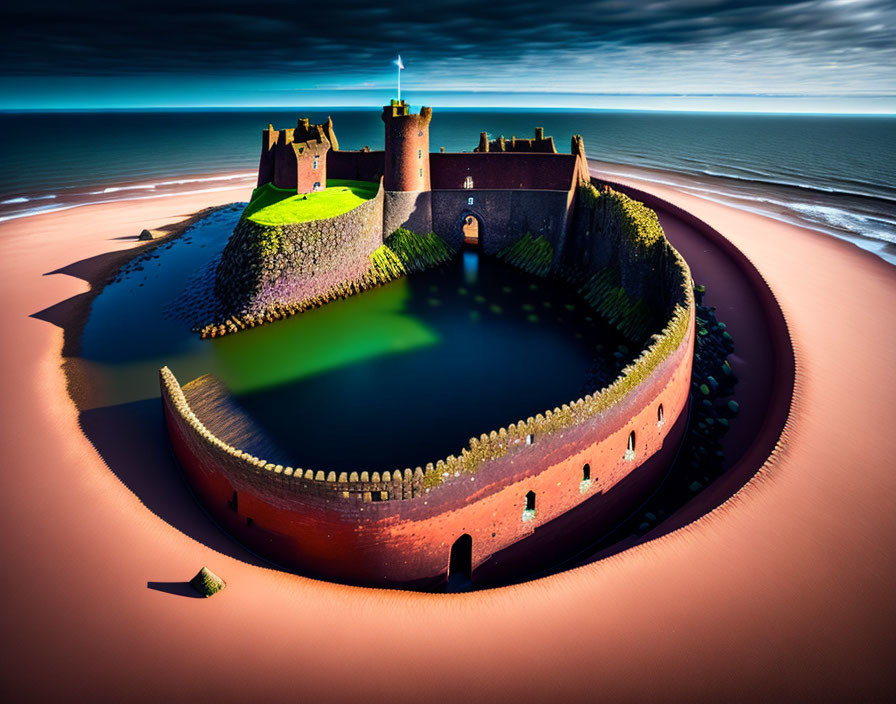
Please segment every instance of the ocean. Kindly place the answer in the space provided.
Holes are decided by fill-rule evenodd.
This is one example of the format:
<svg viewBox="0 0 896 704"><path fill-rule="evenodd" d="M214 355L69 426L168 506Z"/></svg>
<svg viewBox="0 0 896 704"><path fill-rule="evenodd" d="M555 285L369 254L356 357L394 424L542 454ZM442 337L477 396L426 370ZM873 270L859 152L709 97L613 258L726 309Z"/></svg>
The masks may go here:
<svg viewBox="0 0 896 704"><path fill-rule="evenodd" d="M529 137L537 125L554 137L558 150L567 151L572 134L582 134L588 156L607 175L627 175L675 185L696 195L767 215L848 240L896 265L896 117L548 110L435 109L431 129L431 149L453 151L473 150L480 134ZM383 128L378 109L287 109L0 113L0 152L4 156L0 177L0 221L89 203L163 197L176 193L220 190L254 183L263 127L292 127L300 114L319 122L331 114L341 149L383 148Z"/></svg>

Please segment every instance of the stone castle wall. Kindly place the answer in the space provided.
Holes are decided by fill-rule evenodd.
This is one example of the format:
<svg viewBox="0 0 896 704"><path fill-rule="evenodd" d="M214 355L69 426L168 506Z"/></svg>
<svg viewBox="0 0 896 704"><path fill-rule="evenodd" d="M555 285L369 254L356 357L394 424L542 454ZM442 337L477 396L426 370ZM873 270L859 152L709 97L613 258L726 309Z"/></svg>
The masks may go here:
<svg viewBox="0 0 896 704"><path fill-rule="evenodd" d="M370 256L383 242L383 191L381 183L377 195L348 212L329 219L279 225L263 225L244 219L240 221L223 251L216 276L215 293L222 306L233 315L260 314L273 307L295 305L325 294L335 288L360 279L370 268Z"/></svg>
<svg viewBox="0 0 896 704"><path fill-rule="evenodd" d="M599 512L601 499L662 448L667 432L683 412L688 398L693 340L693 326L682 344L634 390L609 409L580 424L518 436L505 432L481 442L504 443L504 454L480 464L475 471L447 471L438 465L380 473L339 473L296 469L263 461L226 444L211 434L191 411L181 388L167 370L162 371L163 402L174 450L196 494L209 512L243 543L280 564L316 576L359 584L422 586L440 581L446 570L451 543L465 533L473 536L473 567L590 498ZM525 517L526 495L533 490L537 496L534 516ZM636 436L634 454L627 452L630 433ZM583 467L588 464L590 480L583 482ZM659 405L663 405L663 421L659 422ZM533 427L547 422L533 419Z"/></svg>
<svg viewBox="0 0 896 704"><path fill-rule="evenodd" d="M577 156L573 154L510 152L467 152L461 153L433 153L430 157L432 190L465 188L464 183L468 177L472 179L472 189L569 190L577 184L574 175L576 170Z"/></svg>
<svg viewBox="0 0 896 704"><path fill-rule="evenodd" d="M553 137L545 137L543 128L536 126L534 138L518 138L514 136L508 139L502 136L490 141L486 132L480 133L480 141L474 151L479 152L527 152L556 153Z"/></svg>
<svg viewBox="0 0 896 704"><path fill-rule="evenodd" d="M162 371L163 404L175 452L200 500L218 521L248 546L286 566L326 578L356 583L421 586L443 578L452 542L465 533L473 537L473 566L481 563L587 500L596 505L617 500L611 491L663 448L668 433L687 405L694 340L694 306L689 269L663 238L661 243L663 276L671 287L662 301L666 326L611 385L591 395L472 440L458 454L425 466L372 473L334 473L324 469L306 470L280 465L233 447L214 435L190 407L190 385L182 389L167 369ZM617 247L641 246L621 228ZM528 491L536 493L536 511L531 515L524 511ZM585 217L597 207L595 200L579 214ZM590 478L583 482L583 467L588 464ZM642 268L643 279L656 273ZM634 451L627 450L634 432ZM643 266L649 260L632 257Z"/></svg>
<svg viewBox="0 0 896 704"><path fill-rule="evenodd" d="M479 219L479 237L481 250L488 255L494 255L529 231L534 236L544 236L550 241L556 253L562 249L568 227L569 205L569 192L565 190L488 190L484 189L468 190L435 190L432 195L432 230L456 250L463 244L462 222L469 213Z"/></svg>
<svg viewBox="0 0 896 704"><path fill-rule="evenodd" d="M419 234L425 234L433 231L433 218L432 205L433 193L429 191L386 191L384 198L384 212L383 231L386 237L399 228L405 228Z"/></svg>
<svg viewBox="0 0 896 704"><path fill-rule="evenodd" d="M630 297L647 301L655 308L667 310L669 306L669 292L675 291L676 270L668 268L669 246L655 213L641 203L617 191L603 190L589 184L579 188L568 246L563 254L563 264L570 267L577 266L593 271L613 266L619 270L622 287Z"/></svg>
<svg viewBox="0 0 896 704"><path fill-rule="evenodd" d="M327 170L329 178L334 179L369 181L379 181L383 177L385 160L385 151L347 151L329 150L327 157Z"/></svg>

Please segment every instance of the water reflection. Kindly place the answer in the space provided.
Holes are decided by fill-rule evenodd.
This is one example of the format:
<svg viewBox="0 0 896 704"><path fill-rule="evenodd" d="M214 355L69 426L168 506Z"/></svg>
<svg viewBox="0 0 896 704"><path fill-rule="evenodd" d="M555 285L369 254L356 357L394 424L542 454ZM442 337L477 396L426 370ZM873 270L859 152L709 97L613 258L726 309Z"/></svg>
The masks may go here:
<svg viewBox="0 0 896 704"><path fill-rule="evenodd" d="M462 252L463 260L464 280L467 285L474 285L478 282L479 268L479 257L480 255L478 251L465 250Z"/></svg>
<svg viewBox="0 0 896 704"><path fill-rule="evenodd" d="M83 356L92 362L98 395L105 406L158 397L157 371L167 363L183 384L204 373L216 374L276 444L288 453L294 465L338 470L381 470L421 464L459 451L469 438L552 408L600 387L616 373L611 353L619 341L616 332L590 321L574 290L536 278L475 251L465 251L445 266L403 279L285 320L214 340L200 341L183 319L163 314L173 295L214 263L239 215L236 210L203 221L180 240L133 264L96 298L84 333Z"/></svg>

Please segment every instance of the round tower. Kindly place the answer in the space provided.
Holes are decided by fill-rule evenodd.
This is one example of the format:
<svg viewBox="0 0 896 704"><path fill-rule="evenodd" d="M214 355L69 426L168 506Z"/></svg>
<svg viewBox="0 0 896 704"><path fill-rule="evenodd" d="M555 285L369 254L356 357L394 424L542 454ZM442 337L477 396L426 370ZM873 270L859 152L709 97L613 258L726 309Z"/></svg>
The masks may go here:
<svg viewBox="0 0 896 704"><path fill-rule="evenodd" d="M432 115L432 109L424 106L418 114L411 114L406 101L392 101L390 105L384 107L382 117L385 124L384 198L384 235L388 237L396 228L403 227L422 234L432 231L430 167L429 152L429 125Z"/></svg>

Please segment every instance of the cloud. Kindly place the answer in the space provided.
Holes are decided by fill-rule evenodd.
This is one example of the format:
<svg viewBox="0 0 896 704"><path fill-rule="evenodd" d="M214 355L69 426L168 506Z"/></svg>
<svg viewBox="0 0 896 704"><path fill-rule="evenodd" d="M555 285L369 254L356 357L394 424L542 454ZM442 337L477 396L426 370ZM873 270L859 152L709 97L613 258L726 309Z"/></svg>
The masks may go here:
<svg viewBox="0 0 896 704"><path fill-rule="evenodd" d="M887 28L896 26L896 7L887 0L812 0L803 2L703 0L678 0L492 3L431 0L372 7L368 0L346 0L316 7L278 0L255 4L225 0L139 1L125 4L108 0L48 0L34 5L19 3L5 11L0 27L0 76L125 76L168 75L262 77L302 87L379 85L391 80L390 59L400 51L408 68L402 78L408 87L499 89L543 86L545 90L668 90L857 91L896 91L896 47Z"/></svg>

